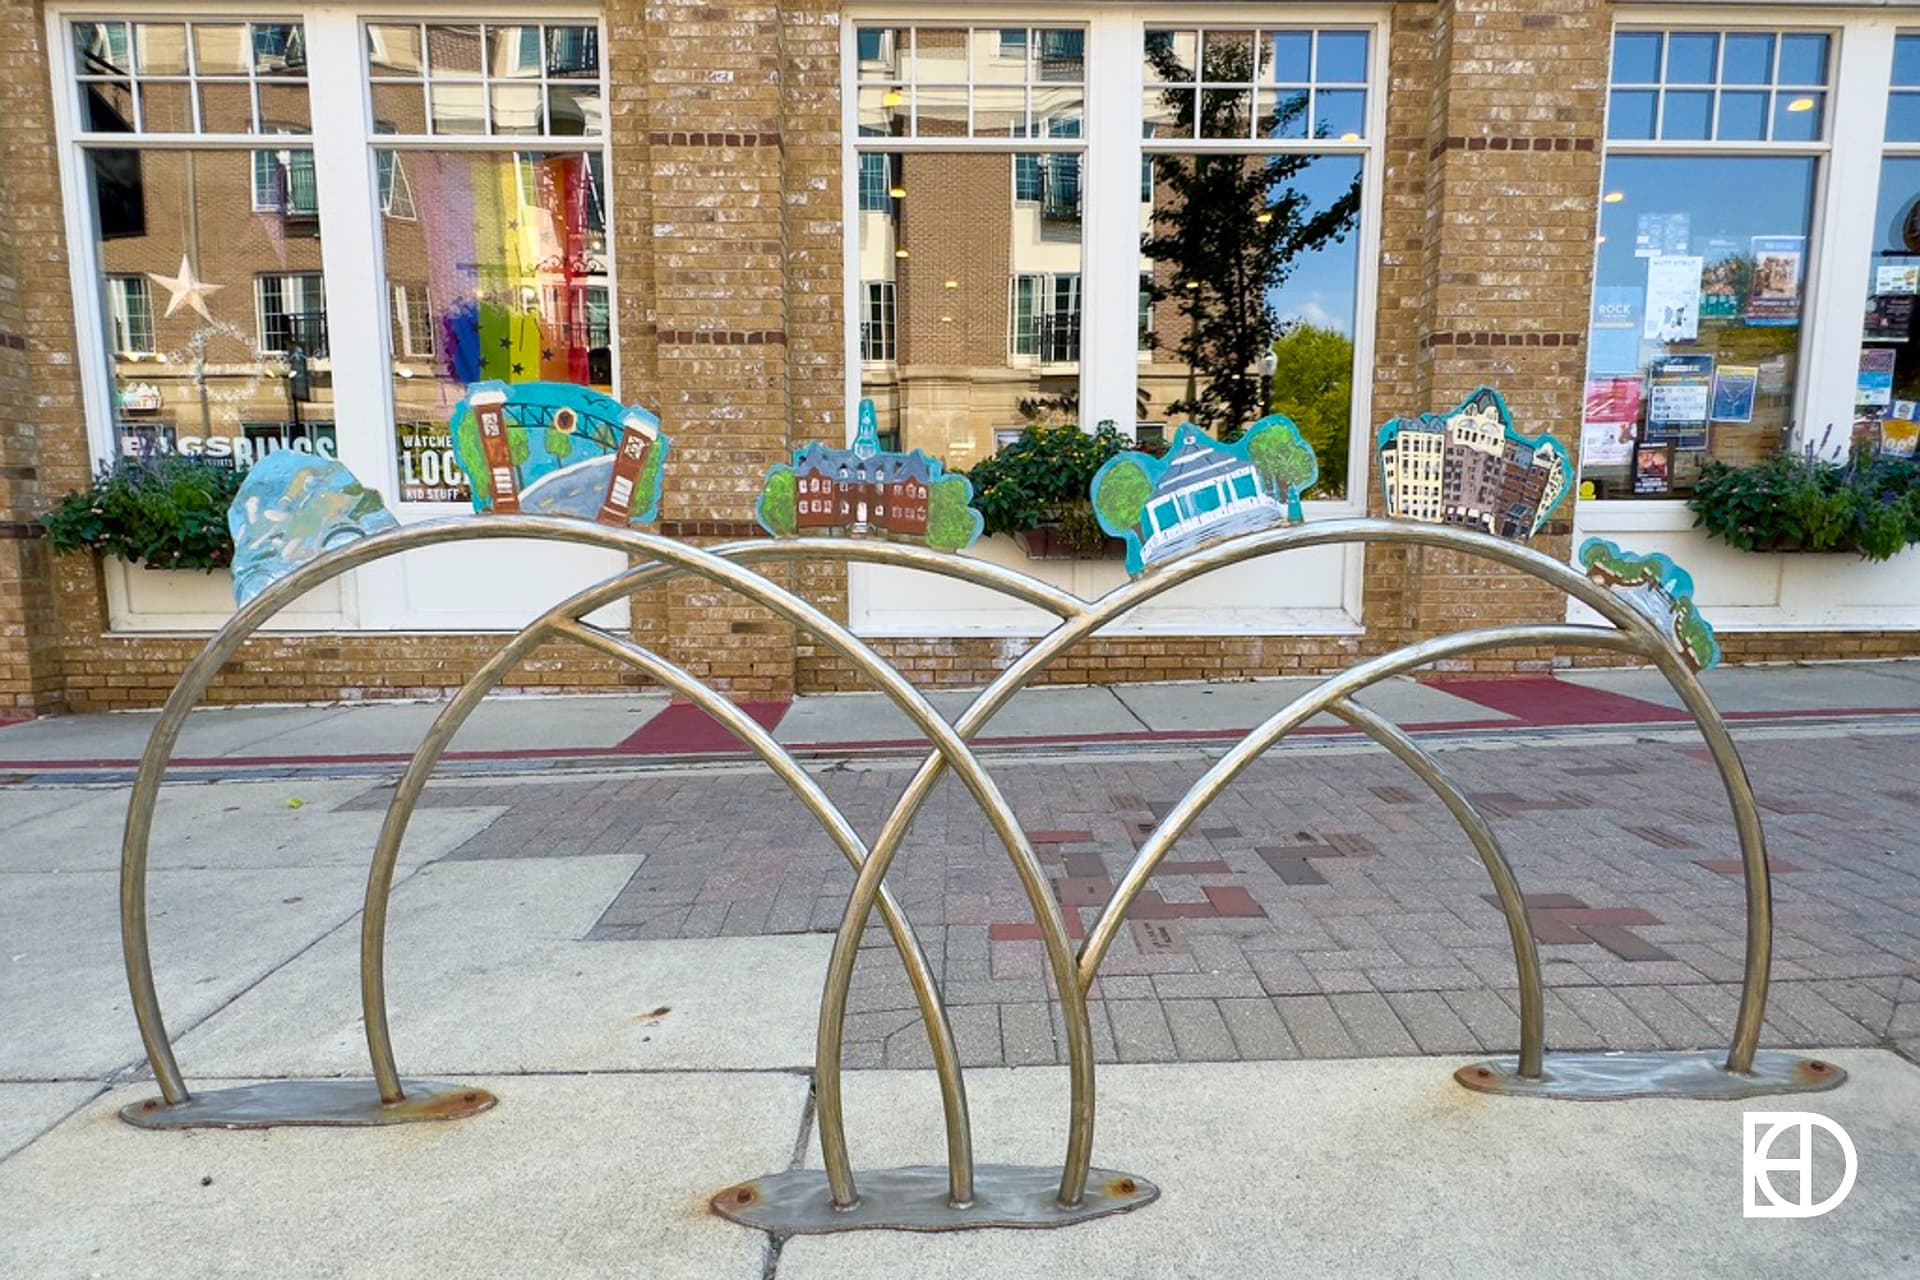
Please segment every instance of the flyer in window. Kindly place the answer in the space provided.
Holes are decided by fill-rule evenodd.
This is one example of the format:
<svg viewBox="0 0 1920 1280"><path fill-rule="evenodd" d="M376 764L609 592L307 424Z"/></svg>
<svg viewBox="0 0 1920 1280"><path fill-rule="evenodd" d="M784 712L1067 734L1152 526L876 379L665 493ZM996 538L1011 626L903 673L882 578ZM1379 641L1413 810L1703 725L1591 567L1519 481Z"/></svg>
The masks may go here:
<svg viewBox="0 0 1920 1280"><path fill-rule="evenodd" d="M1887 417L1880 421L1878 452L1883 456L1898 458L1913 458L1916 452L1916 445L1920 445L1920 422L1916 421L1916 406L1913 400L1894 401Z"/></svg>
<svg viewBox="0 0 1920 1280"><path fill-rule="evenodd" d="M1685 212L1640 214L1636 223L1635 257L1653 257L1668 254L1686 255L1689 247L1690 227L1690 215Z"/></svg>
<svg viewBox="0 0 1920 1280"><path fill-rule="evenodd" d="M1783 326L1797 325L1799 320L1805 251L1805 236L1754 236L1752 240L1752 275L1746 310L1746 321L1752 325Z"/></svg>
<svg viewBox="0 0 1920 1280"><path fill-rule="evenodd" d="M1586 387L1581 443L1581 465L1590 467L1629 466L1632 461L1642 403L1642 381L1635 377L1589 378Z"/></svg>
<svg viewBox="0 0 1920 1280"><path fill-rule="evenodd" d="M1638 374L1643 290L1632 286L1599 286L1595 288L1590 329L1588 371L1590 377L1625 374Z"/></svg>
<svg viewBox="0 0 1920 1280"><path fill-rule="evenodd" d="M1885 347L1866 347L1861 350L1857 378L1856 405L1871 407L1883 407L1891 404L1895 359L1895 351Z"/></svg>
<svg viewBox="0 0 1920 1280"><path fill-rule="evenodd" d="M1741 285L1745 267L1744 255L1738 252L1735 242L1723 238L1708 241L1707 261L1702 274L1699 313L1702 319L1731 319L1739 316Z"/></svg>
<svg viewBox="0 0 1920 1280"><path fill-rule="evenodd" d="M1674 447L1669 444L1643 444L1635 451L1634 460L1633 490L1635 494L1665 494L1670 492Z"/></svg>
<svg viewBox="0 0 1920 1280"><path fill-rule="evenodd" d="M1710 416L1713 421L1733 423L1748 423L1752 421L1759 374L1758 366L1720 365L1715 374Z"/></svg>
<svg viewBox="0 0 1920 1280"><path fill-rule="evenodd" d="M1703 260L1698 256L1668 254L1648 259L1647 300L1643 338L1666 343L1697 341Z"/></svg>
<svg viewBox="0 0 1920 1280"><path fill-rule="evenodd" d="M1648 366L1646 426L1642 436L1642 445L1669 444L1679 450L1699 450L1707 448L1715 360L1710 354L1659 357Z"/></svg>

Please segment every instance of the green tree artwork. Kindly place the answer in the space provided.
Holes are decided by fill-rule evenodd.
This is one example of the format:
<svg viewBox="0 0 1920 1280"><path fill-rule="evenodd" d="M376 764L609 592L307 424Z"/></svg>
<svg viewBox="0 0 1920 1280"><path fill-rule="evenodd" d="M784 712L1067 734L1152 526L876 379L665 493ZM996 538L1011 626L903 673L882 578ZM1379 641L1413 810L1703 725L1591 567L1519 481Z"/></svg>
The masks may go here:
<svg viewBox="0 0 1920 1280"><path fill-rule="evenodd" d="M485 462L484 451L477 426L471 412L463 412L453 426L451 433L453 447L458 463L468 480L476 501L491 501L491 477Z"/></svg>
<svg viewBox="0 0 1920 1280"><path fill-rule="evenodd" d="M761 524L777 537L793 536L797 530L797 510L796 479L792 470L777 466L769 475L759 502L758 515Z"/></svg>
<svg viewBox="0 0 1920 1280"><path fill-rule="evenodd" d="M1172 302L1183 322L1173 353L1190 369L1189 393L1167 405L1169 412L1188 414L1198 426L1222 442L1232 441L1269 410L1267 384L1257 371L1283 328L1271 301L1304 256L1355 231L1360 197L1358 173L1347 190L1319 210L1295 181L1316 159L1308 153L1257 154L1159 154L1153 160L1154 205L1150 229L1142 238L1142 255L1166 269L1149 273L1143 285L1152 302ZM1194 137L1213 138L1282 136L1307 108L1307 95L1276 95L1256 130L1250 128L1248 95L1230 90L1168 89L1163 95L1172 135ZM1208 42L1201 78L1204 82L1249 83L1266 78L1267 45L1257 41L1248 45ZM1147 61L1166 81L1193 82L1172 41L1148 41Z"/></svg>
<svg viewBox="0 0 1920 1280"><path fill-rule="evenodd" d="M1314 450L1305 440L1297 426L1283 418L1264 419L1246 439L1247 456L1270 491L1287 502L1290 520L1298 521L1300 517L1299 497L1318 480L1318 465Z"/></svg>
<svg viewBox="0 0 1920 1280"><path fill-rule="evenodd" d="M981 535L983 517L971 506L972 486L964 476L951 476L934 481L930 488L926 540L929 546L940 550L957 551L969 545Z"/></svg>
<svg viewBox="0 0 1920 1280"><path fill-rule="evenodd" d="M573 451L573 437L568 433L549 427L544 434L544 444L548 453L558 461L564 462Z"/></svg>
<svg viewBox="0 0 1920 1280"><path fill-rule="evenodd" d="M516 469L524 468L530 458L531 450L526 430L510 427L505 433L507 441L510 460Z"/></svg>
<svg viewBox="0 0 1920 1280"><path fill-rule="evenodd" d="M1102 482L1096 491L1097 511L1106 529L1137 529L1146 503L1152 492L1152 481L1143 465L1132 456L1122 454L1106 472Z"/></svg>
<svg viewBox="0 0 1920 1280"><path fill-rule="evenodd" d="M1319 460L1319 475L1313 496L1334 498L1346 496L1352 396L1353 340L1336 331L1303 323L1292 326L1272 344L1277 366L1271 382L1270 411L1291 418Z"/></svg>

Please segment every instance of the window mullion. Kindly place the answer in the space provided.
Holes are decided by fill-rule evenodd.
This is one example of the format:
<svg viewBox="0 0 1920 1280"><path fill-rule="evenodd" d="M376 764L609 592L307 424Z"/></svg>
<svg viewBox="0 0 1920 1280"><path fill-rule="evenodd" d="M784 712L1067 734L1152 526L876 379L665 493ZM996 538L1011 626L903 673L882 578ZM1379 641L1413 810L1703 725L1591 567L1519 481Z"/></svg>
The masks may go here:
<svg viewBox="0 0 1920 1280"><path fill-rule="evenodd" d="M1138 198L1143 114L1140 70L1144 61L1144 29L1130 10L1103 11L1092 17L1087 35L1085 137L1082 213L1083 251L1080 348L1082 427L1089 429L1105 419L1130 429L1135 420L1138 337L1136 331L1139 247Z"/></svg>

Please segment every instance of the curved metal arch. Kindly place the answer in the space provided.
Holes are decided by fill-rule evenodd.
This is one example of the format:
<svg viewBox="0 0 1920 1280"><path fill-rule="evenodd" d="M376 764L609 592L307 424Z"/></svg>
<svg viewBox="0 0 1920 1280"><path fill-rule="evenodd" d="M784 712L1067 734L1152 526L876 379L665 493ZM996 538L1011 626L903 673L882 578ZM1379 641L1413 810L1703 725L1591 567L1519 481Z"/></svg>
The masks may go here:
<svg viewBox="0 0 1920 1280"><path fill-rule="evenodd" d="M417 548L455 542L523 538L546 539L651 556L662 563L644 566L639 585L680 571L690 560L716 558L721 550L744 559L798 559L824 551L854 560L890 563L952 573L956 558L922 548L831 539L736 543L700 552L652 535L574 520L526 516L453 517L383 532L342 546L295 569L240 607L182 672L152 730L134 778L123 836L119 891L123 953L131 998L144 1049L165 1103L175 1107L190 1100L159 1007L153 974L147 914L147 866L154 810L163 777L188 718L221 668L262 625L303 594L365 564ZM1000 571L1004 591L1054 612L1077 598L1009 571ZM977 582L992 578L975 571L956 574ZM967 566L999 569L969 560ZM672 553L652 556L657 547Z"/></svg>

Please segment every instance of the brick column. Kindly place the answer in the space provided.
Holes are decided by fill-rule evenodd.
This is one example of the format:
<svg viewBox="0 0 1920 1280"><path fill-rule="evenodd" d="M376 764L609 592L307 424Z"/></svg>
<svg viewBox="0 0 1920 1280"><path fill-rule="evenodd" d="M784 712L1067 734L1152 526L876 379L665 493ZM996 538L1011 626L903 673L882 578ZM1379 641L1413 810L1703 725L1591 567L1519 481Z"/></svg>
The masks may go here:
<svg viewBox="0 0 1920 1280"><path fill-rule="evenodd" d="M1427 77L1425 137L1414 120L1389 125L1390 164L1403 165L1404 179L1388 178L1390 204L1424 207L1417 251L1410 237L1396 248L1421 262L1417 278L1409 262L1394 264L1393 285L1382 275L1383 330L1389 306L1411 311L1413 353L1396 348L1393 375L1376 381L1410 400L1376 402L1377 414L1449 408L1480 383L1501 390L1523 435L1552 431L1577 462L1611 16L1610 0L1440 0L1436 5L1396 7L1395 76ZM1418 636L1496 623L1564 620L1563 595L1528 578L1445 552L1406 552L1401 612L1384 620ZM1574 498L1571 492L1533 545L1558 559L1567 557ZM1548 654L1514 653L1464 662L1479 669L1544 667Z"/></svg>

